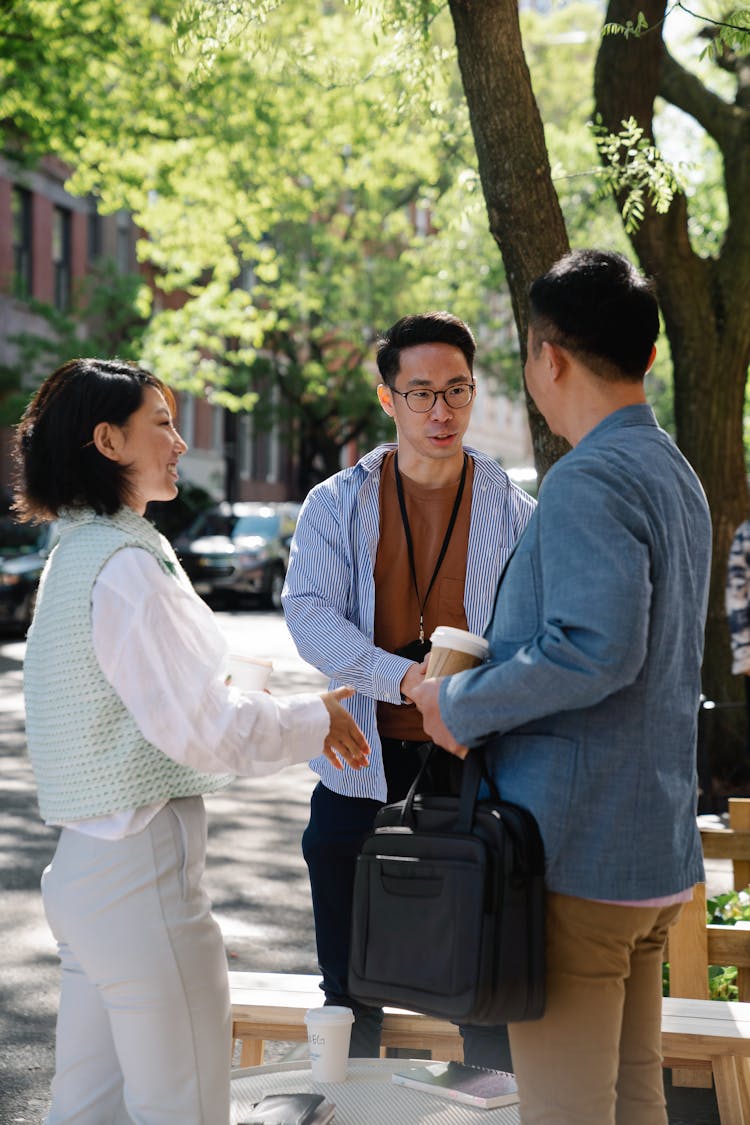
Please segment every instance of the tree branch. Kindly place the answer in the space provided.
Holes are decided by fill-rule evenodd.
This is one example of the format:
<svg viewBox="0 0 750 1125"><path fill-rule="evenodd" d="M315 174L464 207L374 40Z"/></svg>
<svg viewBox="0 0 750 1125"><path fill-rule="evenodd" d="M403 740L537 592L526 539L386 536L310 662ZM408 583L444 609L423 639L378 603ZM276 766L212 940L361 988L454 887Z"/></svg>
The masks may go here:
<svg viewBox="0 0 750 1125"><path fill-rule="evenodd" d="M677 0L676 6L689 15L703 23L707 23L719 28L723 28L739 32L744 35L748 34L749 27L730 23L724 20L719 20L713 19L706 14L693 12L681 0Z"/></svg>
<svg viewBox="0 0 750 1125"><path fill-rule="evenodd" d="M733 108L717 95L707 89L697 77L688 71L665 49L662 64L658 93L670 103L694 118L716 142L724 153L730 144L736 141L736 128Z"/></svg>

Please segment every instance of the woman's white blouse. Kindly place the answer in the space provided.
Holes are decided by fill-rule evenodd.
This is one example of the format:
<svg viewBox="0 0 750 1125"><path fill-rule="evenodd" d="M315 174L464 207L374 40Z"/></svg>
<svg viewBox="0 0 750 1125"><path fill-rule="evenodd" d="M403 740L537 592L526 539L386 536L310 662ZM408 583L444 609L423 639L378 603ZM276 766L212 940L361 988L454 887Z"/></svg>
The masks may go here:
<svg viewBox="0 0 750 1125"><path fill-rule="evenodd" d="M93 646L102 671L135 720L144 737L173 760L203 772L261 776L319 755L329 728L329 715L318 694L273 697L264 693L243 693L224 684L228 646L209 607L196 595L186 578L166 575L151 553L139 548L124 548L111 557L99 574L92 593ZM162 801L136 809L66 824L70 828L106 839L119 839L142 830L166 802Z"/></svg>

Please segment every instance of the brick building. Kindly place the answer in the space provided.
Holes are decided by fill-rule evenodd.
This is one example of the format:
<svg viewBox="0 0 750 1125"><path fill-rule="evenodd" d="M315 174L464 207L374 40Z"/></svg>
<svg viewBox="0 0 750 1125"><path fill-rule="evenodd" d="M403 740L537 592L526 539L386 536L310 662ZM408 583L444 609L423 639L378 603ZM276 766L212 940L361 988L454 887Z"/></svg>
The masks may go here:
<svg viewBox="0 0 750 1125"><path fill-rule="evenodd" d="M69 310L76 285L85 279L94 262L109 259L120 273L141 273L135 252L139 233L127 211L104 216L98 212L95 199L72 196L64 188L70 169L54 157L45 158L33 169L26 169L0 157L0 365L13 368L19 363L19 351L12 339L20 333L50 334L48 320L33 311L28 302L33 298L64 313ZM251 416L236 418L203 397L179 393L179 423L191 451L183 458L183 478L220 498L227 496L238 499L288 499L288 445L276 433L257 433ZM0 427L0 492L8 487L10 479L10 429ZM178 295L166 296L157 292L156 307L181 300ZM46 370L27 372L29 390ZM86 354L86 328L80 325L81 354Z"/></svg>

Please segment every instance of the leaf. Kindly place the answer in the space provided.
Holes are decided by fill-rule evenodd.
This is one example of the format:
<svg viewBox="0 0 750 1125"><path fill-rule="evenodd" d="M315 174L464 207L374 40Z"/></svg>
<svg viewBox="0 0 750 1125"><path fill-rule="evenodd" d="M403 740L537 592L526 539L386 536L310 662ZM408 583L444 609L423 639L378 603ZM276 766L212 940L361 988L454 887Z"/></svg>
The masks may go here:
<svg viewBox="0 0 750 1125"><path fill-rule="evenodd" d="M601 36L623 35L626 39L639 37L649 30L649 25L643 12L639 10L635 25L632 20L627 20L625 24L621 24L616 22L608 22L604 24L601 30Z"/></svg>
<svg viewBox="0 0 750 1125"><path fill-rule="evenodd" d="M601 186L602 195L611 194L621 197L621 212L626 231L634 232L643 220L647 203L659 213L665 213L669 208L676 192L681 190L675 169L665 161L658 148L652 144L634 117L622 121L619 133L610 133L597 117L590 126L596 146L605 165Z"/></svg>

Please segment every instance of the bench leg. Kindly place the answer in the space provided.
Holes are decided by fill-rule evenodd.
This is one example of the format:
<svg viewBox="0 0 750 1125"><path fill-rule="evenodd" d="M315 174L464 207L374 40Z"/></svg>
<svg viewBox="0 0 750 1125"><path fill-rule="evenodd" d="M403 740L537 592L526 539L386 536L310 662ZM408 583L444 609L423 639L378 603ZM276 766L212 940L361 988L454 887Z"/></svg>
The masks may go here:
<svg viewBox="0 0 750 1125"><path fill-rule="evenodd" d="M242 1038L241 1045L240 1066L245 1067L262 1065L264 1053L264 1044L263 1040Z"/></svg>
<svg viewBox="0 0 750 1125"><path fill-rule="evenodd" d="M239 1066L246 1067L261 1065L263 1061L264 1049L264 1041L261 1039L238 1035L235 1027L233 1024L231 1041L232 1047L231 1057L234 1061L236 1043L239 1038L240 1044L240 1051Z"/></svg>
<svg viewBox="0 0 750 1125"><path fill-rule="evenodd" d="M733 1056L716 1056L712 1060L720 1122L724 1125L750 1125L750 1059Z"/></svg>

